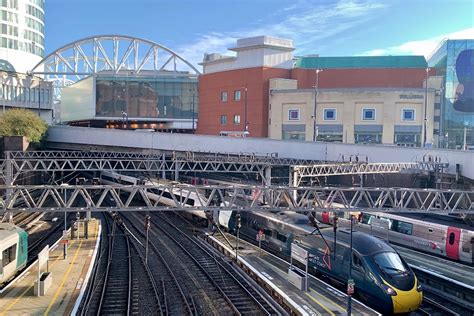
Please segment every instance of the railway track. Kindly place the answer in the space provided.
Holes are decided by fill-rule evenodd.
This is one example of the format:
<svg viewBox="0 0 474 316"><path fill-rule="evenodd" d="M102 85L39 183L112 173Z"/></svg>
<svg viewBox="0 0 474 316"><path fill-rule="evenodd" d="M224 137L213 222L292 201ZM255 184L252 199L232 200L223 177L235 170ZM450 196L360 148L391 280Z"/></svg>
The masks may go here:
<svg viewBox="0 0 474 316"><path fill-rule="evenodd" d="M135 315L143 315L162 314L158 294L158 290L150 270L145 263L142 247L126 232L119 217L115 217L113 221L108 215L102 215L104 232L99 251L99 255L91 278L92 282L88 287L80 309L80 315L116 315L120 314Z"/></svg>
<svg viewBox="0 0 474 316"><path fill-rule="evenodd" d="M195 237L191 237L163 216L157 216L152 221L153 227L159 231L162 241L160 241L164 246L175 245L178 249L173 251L180 253L179 258L188 266L188 270L192 272L199 286L206 287L214 287L216 293L211 293L206 297L198 296L197 300L206 302L208 298L212 301L219 302L218 307L218 314L226 313L222 308L228 306L235 314L250 314L267 315L278 314L277 309L273 306L274 302L270 302L248 283L232 265L226 260L209 248L205 246ZM214 297L218 297L223 302L215 301ZM152 234L156 234L156 230L152 230Z"/></svg>
<svg viewBox="0 0 474 316"><path fill-rule="evenodd" d="M109 240L107 269L106 269L100 298L97 310L98 314L105 315L112 315L125 314L130 315L132 307L132 302L131 293L132 289L131 274L131 257L130 246L128 237L124 234L118 226L114 220L110 229L111 235Z"/></svg>
<svg viewBox="0 0 474 316"><path fill-rule="evenodd" d="M426 297L424 297L423 302L419 309L419 310L411 314L420 315L430 315L434 316L455 315L460 315L458 313L443 305L438 302Z"/></svg>

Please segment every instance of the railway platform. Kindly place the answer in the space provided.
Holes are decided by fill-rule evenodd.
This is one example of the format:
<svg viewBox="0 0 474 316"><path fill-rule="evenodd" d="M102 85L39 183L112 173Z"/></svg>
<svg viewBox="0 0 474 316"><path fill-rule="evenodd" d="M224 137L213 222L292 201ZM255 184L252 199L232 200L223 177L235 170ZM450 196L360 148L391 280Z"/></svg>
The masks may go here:
<svg viewBox="0 0 474 316"><path fill-rule="evenodd" d="M308 292L301 291L288 281L288 270L289 264L263 250L259 251L258 247L242 240L239 240L239 249L238 253L239 265L245 270L253 276L257 278L259 283L283 301L286 306L292 310L292 313L302 315L338 315L346 313L347 295L314 277L310 276L308 282ZM230 256L235 256L235 252L220 234L207 235L207 241ZM353 299L352 309L354 315L379 315L376 311ZM230 243L235 245L235 236L228 234L224 234Z"/></svg>
<svg viewBox="0 0 474 316"><path fill-rule="evenodd" d="M69 239L68 248L68 255L66 259L63 258L63 244L59 243L50 249L48 269L52 276L52 284L44 296L36 296L34 292L34 283L37 278L37 263L34 264L7 289L4 293L0 294L0 316L9 315L67 315L73 312L85 289L95 258L100 239L100 221L92 219L89 225L89 239L83 239L83 225L79 225L79 239Z"/></svg>

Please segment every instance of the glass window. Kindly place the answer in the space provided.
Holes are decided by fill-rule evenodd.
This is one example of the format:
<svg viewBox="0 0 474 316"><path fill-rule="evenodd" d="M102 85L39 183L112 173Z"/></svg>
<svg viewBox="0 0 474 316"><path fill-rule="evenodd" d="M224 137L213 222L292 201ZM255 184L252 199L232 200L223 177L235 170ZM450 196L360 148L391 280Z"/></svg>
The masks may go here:
<svg viewBox="0 0 474 316"><path fill-rule="evenodd" d="M221 101L223 102L227 102L227 96L228 98L227 93L227 91L222 91L221 94Z"/></svg>
<svg viewBox="0 0 474 316"><path fill-rule="evenodd" d="M407 270L400 257L397 253L393 252L383 252L378 254L374 255L374 260L379 269L388 274L396 274L407 273Z"/></svg>
<svg viewBox="0 0 474 316"><path fill-rule="evenodd" d="M363 113L362 118L364 120L375 120L375 109L363 109Z"/></svg>
<svg viewBox="0 0 474 316"><path fill-rule="evenodd" d="M241 91L239 90L235 90L234 93L234 101L240 101L241 97Z"/></svg>
<svg viewBox="0 0 474 316"><path fill-rule="evenodd" d="M382 134L380 133L357 133L353 136L355 136L355 142L358 143L381 143L382 141Z"/></svg>
<svg viewBox="0 0 474 316"><path fill-rule="evenodd" d="M291 109L293 110L289 110L288 119L289 120L299 120L300 118L300 112L299 110Z"/></svg>
<svg viewBox="0 0 474 316"><path fill-rule="evenodd" d="M234 121L233 119L234 124L240 124L240 115L234 115Z"/></svg>
<svg viewBox="0 0 474 316"><path fill-rule="evenodd" d="M220 120L221 125L226 125L227 123L227 116L225 115L221 115Z"/></svg>
<svg viewBox="0 0 474 316"><path fill-rule="evenodd" d="M286 242L287 240L287 239L286 235L282 234L279 232L277 232L277 239L282 242Z"/></svg>
<svg viewBox="0 0 474 316"><path fill-rule="evenodd" d="M452 245L454 244L455 240L455 233L453 232L451 232L449 236L449 244Z"/></svg>
<svg viewBox="0 0 474 316"><path fill-rule="evenodd" d="M336 120L336 109L324 109L324 120Z"/></svg>
<svg viewBox="0 0 474 316"><path fill-rule="evenodd" d="M359 256L355 253L353 251L353 255L352 262L354 267L361 269L363 269L363 266L362 261Z"/></svg>
<svg viewBox="0 0 474 316"><path fill-rule="evenodd" d="M402 112L402 120L405 121L414 121L415 119L415 110L413 109L403 109Z"/></svg>
<svg viewBox="0 0 474 316"><path fill-rule="evenodd" d="M282 139L285 140L305 140L305 132L291 131L282 131Z"/></svg>

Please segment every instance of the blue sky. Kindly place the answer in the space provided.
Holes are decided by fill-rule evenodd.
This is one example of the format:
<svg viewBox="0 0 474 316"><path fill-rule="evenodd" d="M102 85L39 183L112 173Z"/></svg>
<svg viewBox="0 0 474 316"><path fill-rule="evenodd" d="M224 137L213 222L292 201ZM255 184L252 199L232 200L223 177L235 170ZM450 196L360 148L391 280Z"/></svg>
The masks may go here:
<svg viewBox="0 0 474 316"><path fill-rule="evenodd" d="M383 1L363 0L236 0L232 1L214 0L46 0L46 54L77 39L97 34L121 34L135 36L155 41L172 49L194 63L201 61L204 53L218 52L227 53L226 48L233 46L237 38L261 35L270 35L293 39L296 48L295 55L318 54L323 56L420 54L429 55L442 38L474 38L474 0L387 0Z"/></svg>

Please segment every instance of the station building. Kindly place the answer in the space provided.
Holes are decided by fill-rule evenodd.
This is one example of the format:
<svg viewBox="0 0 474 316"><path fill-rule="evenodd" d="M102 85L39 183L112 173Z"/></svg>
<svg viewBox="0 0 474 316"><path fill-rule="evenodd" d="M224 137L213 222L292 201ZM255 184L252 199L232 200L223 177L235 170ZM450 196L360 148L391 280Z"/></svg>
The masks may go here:
<svg viewBox="0 0 474 316"><path fill-rule="evenodd" d="M436 89L440 80L433 78L436 72L428 67L424 56L326 57L315 56L293 57L294 46L291 40L261 36L238 40L236 47L229 49L235 52L235 57L216 54L206 54L202 63L203 71L199 81L200 103L198 134L261 137L268 137L278 139L310 140L316 139L330 141L384 143L389 144L398 143L407 146L418 146L425 142L429 144L434 143L432 123L435 119L434 104L436 100ZM325 108L333 108L334 118L332 122L324 120ZM362 116L365 112L373 118L363 120ZM424 123L426 110L426 141ZM431 86L425 89L427 80Z"/></svg>
<svg viewBox="0 0 474 316"><path fill-rule="evenodd" d="M61 121L70 125L109 128L146 129L151 129L161 131L190 132L196 124L192 122L197 119L197 111L199 107L199 101L197 95L197 76L184 72L169 72L165 71L157 72L141 71L139 75L124 71L118 73L104 71L92 76L85 78L62 90L61 111Z"/></svg>

